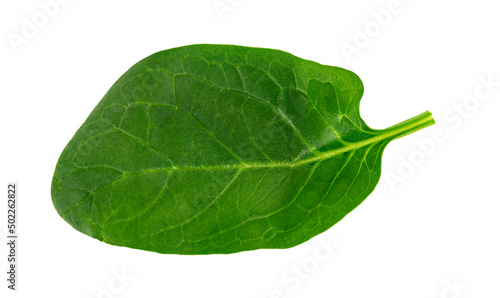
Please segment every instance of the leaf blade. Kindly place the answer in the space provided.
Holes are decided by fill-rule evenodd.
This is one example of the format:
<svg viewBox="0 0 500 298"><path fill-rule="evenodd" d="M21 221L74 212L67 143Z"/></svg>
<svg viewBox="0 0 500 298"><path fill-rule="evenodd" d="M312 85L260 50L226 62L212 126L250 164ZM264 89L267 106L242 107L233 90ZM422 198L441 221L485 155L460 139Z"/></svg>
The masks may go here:
<svg viewBox="0 0 500 298"><path fill-rule="evenodd" d="M432 116L427 112L385 130L375 130L368 127L359 115L359 105L364 86L355 74L346 70L301 59L283 51L224 45L194 45L159 52L137 63L114 84L61 154L54 176L52 188L53 203L60 215L76 229L108 243L164 253L191 254L227 253L264 248L287 248L301 243L331 227L363 201L374 188L380 176L381 154L390 141L433 124Z"/></svg>

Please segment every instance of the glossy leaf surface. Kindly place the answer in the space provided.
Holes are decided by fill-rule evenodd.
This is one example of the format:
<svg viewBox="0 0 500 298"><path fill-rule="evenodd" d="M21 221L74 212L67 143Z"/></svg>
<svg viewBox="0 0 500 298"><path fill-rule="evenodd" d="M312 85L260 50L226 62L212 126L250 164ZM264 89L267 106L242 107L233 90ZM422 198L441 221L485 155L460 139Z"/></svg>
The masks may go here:
<svg viewBox="0 0 500 298"><path fill-rule="evenodd" d="M112 86L65 148L58 162L52 184L53 203L59 214L77 230L107 243L163 253L188 254L230 253L261 248L287 248L297 245L330 228L356 207L372 192L380 177L382 152L389 141L433 124L429 111L385 130L375 130L368 127L360 117L359 104L363 91L362 81L353 73L341 68L323 65L276 50L225 45L193 45L159 52L142 60L130 69Z"/></svg>

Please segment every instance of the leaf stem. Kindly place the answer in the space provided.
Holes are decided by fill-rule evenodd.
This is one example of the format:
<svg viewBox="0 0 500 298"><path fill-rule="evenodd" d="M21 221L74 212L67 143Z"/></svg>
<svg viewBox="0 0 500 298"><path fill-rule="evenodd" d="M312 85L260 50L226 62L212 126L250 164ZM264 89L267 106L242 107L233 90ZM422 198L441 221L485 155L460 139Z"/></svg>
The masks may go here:
<svg viewBox="0 0 500 298"><path fill-rule="evenodd" d="M390 127L382 131L392 135L392 139L396 139L410 134L432 125L435 124L435 120L433 119L432 115L429 111L425 111L425 112Z"/></svg>

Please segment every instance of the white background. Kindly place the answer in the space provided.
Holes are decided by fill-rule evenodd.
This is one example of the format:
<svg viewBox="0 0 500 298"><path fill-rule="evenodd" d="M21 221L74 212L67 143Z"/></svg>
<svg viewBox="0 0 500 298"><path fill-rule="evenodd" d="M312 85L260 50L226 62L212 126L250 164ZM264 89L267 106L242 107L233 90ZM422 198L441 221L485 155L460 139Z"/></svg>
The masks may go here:
<svg viewBox="0 0 500 298"><path fill-rule="evenodd" d="M361 1L257 1L245 0L153 1L62 1L47 15L38 1L0 1L0 107L1 157L0 186L3 199L0 203L0 234L6 235L6 184L11 181L19 182L19 289L16 293L6 290L7 248L3 243L0 247L0 297L385 297L500 297L500 224L498 115L500 88L498 84L488 92L481 80L500 81L499 4L494 1L367 0ZM59 217L51 203L50 190L52 174L61 151L114 81L137 61L157 51L194 43L221 43L281 49L307 59L352 70L360 76L365 86L365 94L361 103L361 114L370 127L385 128L427 110L432 111L438 124L391 143L384 153L382 177L376 189L364 203L331 229L300 246L285 250L263 250L226 255L198 256L163 255L104 244L74 230ZM22 32L37 17L35 32ZM127 275L125 280L116 279L119 274ZM319 243L331 243L328 250ZM345 54L346 47L356 53Z"/></svg>

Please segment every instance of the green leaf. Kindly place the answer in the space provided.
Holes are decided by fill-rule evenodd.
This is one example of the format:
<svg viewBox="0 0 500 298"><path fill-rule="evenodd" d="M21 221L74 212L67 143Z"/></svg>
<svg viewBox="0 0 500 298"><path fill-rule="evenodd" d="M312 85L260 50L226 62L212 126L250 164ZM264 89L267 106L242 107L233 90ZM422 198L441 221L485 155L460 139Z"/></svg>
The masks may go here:
<svg viewBox="0 0 500 298"><path fill-rule="evenodd" d="M427 112L384 130L370 129L359 116L359 104L363 91L362 81L353 73L341 68L323 65L276 50L226 45L193 45L159 52L142 60L132 67L112 86L65 148L58 162L52 184L53 204L60 215L77 230L107 243L163 253L188 254L230 253L263 248L287 248L297 245L330 228L356 207L372 192L380 177L382 152L390 141L421 129L434 123L431 114Z"/></svg>

